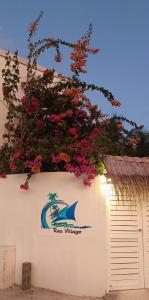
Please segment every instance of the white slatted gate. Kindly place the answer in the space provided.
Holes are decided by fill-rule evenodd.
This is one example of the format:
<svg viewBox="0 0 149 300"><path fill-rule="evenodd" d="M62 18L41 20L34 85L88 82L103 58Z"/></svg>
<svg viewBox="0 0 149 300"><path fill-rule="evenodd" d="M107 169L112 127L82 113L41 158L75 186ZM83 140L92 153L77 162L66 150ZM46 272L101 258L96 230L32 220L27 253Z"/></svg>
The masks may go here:
<svg viewBox="0 0 149 300"><path fill-rule="evenodd" d="M149 194L148 192L146 201L144 201L142 212L142 216L143 230L143 240L144 258L144 284L145 288L149 288Z"/></svg>
<svg viewBox="0 0 149 300"><path fill-rule="evenodd" d="M149 196L147 202L144 202L143 207L134 199L130 196L125 197L125 202L121 199L117 200L117 199L111 185L110 192L110 196L107 204L109 217L108 218L108 240L109 260L108 264L109 268L108 272L109 290L119 290L130 289L149 288Z"/></svg>

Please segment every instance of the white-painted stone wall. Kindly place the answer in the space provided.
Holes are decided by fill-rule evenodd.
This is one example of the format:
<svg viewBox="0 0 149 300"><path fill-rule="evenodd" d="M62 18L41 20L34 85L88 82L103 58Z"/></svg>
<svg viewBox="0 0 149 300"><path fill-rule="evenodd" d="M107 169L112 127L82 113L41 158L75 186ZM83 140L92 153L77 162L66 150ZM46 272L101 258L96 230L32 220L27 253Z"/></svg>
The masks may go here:
<svg viewBox="0 0 149 300"><path fill-rule="evenodd" d="M15 246L9 245L0 245L0 289L4 289L14 285L15 279L15 268L16 254L16 250Z"/></svg>
<svg viewBox="0 0 149 300"><path fill-rule="evenodd" d="M31 180L30 189L27 191L20 190L19 185L24 182L25 175L10 175L5 179L0 179L0 245L16 245L16 269L15 282L21 285L21 268L23 262L28 261L32 263L32 285L47 288L66 293L78 295L97 296L104 296L106 287L106 262L105 239L105 205L100 178L96 179L90 188L84 186L81 180L77 179L71 174L63 172L43 173L35 175ZM48 202L47 193L57 193L60 199L69 204L78 201L76 209L76 225L90 225L91 228L82 229L80 234L68 233L58 233L53 231L53 229L45 229L41 228L41 213L43 206Z"/></svg>
<svg viewBox="0 0 149 300"><path fill-rule="evenodd" d="M10 175L5 179L0 179L0 246L16 246L16 264L15 283L21 284L22 277L21 273L22 263L29 260L32 264L32 285L47 288L66 293L78 295L97 296L104 296L106 287L106 266L105 231L105 203L102 191L102 186L100 182L100 177L96 179L90 188L85 187L82 182L71 174L63 172L58 172L54 173L44 173L35 175L31 180L31 188L27 191L20 190L19 185L25 181L25 175ZM48 202L47 193L57 193L60 199L64 200L69 204L78 201L76 209L76 225L90 225L91 228L81 230L79 235L67 233L59 233L53 232L53 229L42 229L40 220L42 208ZM0 101L0 145L2 142L2 137L6 114L6 109ZM25 81L26 67L26 61L19 58L21 81ZM0 49L0 70L4 68L5 62L5 52ZM20 97L24 94L20 87L19 93ZM0 84L2 87L2 77L0 71ZM2 100L2 89L0 89L0 100ZM43 72L43 68L39 66L38 71Z"/></svg>

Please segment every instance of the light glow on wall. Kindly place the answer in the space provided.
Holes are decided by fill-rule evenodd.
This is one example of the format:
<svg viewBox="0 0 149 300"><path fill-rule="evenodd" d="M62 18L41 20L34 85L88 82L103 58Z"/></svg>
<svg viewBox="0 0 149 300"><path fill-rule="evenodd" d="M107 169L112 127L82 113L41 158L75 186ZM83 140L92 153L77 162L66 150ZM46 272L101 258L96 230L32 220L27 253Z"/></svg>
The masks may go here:
<svg viewBox="0 0 149 300"><path fill-rule="evenodd" d="M110 198L110 197L112 194L113 186L111 182L111 179L110 178L106 178L106 177L107 176L103 175L100 177L101 181L101 185L102 191L106 199L106 203L108 206Z"/></svg>

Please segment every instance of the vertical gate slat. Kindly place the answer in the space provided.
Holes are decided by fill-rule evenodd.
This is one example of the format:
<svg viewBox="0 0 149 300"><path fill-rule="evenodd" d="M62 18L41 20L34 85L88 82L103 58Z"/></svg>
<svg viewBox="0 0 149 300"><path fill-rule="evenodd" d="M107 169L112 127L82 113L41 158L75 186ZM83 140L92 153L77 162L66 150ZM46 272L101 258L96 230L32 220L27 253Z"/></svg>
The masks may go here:
<svg viewBox="0 0 149 300"><path fill-rule="evenodd" d="M146 197L146 199L144 199L143 204L142 212L143 228L143 242L144 248L143 246L144 252L144 272L145 284L145 288L149 288L149 195L147 192Z"/></svg>

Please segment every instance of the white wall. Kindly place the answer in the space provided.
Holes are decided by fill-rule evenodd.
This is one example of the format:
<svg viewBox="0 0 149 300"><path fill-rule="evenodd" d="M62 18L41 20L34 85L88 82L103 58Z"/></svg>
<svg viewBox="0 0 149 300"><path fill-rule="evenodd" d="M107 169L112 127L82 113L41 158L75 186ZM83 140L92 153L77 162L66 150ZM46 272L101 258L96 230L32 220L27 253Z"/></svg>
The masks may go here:
<svg viewBox="0 0 149 300"><path fill-rule="evenodd" d="M31 185L30 190L26 191L19 190L19 185L24 182L25 175L8 175L7 179L0 179L0 245L16 245L16 272L15 279L16 283L21 284L21 269L23 261L28 261L32 262L32 285L47 288L71 294L97 296L104 296L106 287L106 258L105 243L105 202L103 197L99 178L96 179L90 188L84 186L83 183L70 174L62 172L46 173L38 174L31 179ZM73 202L78 201L76 209L77 221L79 225L91 225L92 228L82 230L81 235L67 234L63 233L61 234L55 233L51 230L41 229L40 218L41 210L48 200L47 195L50 192L56 192L58 196L69 204ZM7 109L0 103L0 145L2 142L2 137ZM21 81L25 81L26 67L26 61L19 57ZM5 52L0 49L0 84L2 87L2 80L1 71L4 67L5 63ZM2 89L0 89L0 101L3 98ZM20 97L24 94L20 87L19 95ZM39 72L43 72L44 68L38 67Z"/></svg>
<svg viewBox="0 0 149 300"><path fill-rule="evenodd" d="M16 273L15 280L17 284L21 284L21 267L23 262L28 261L32 262L32 285L47 288L66 293L78 295L97 296L104 296L106 287L106 262L105 239L105 203L101 188L100 177L96 179L90 188L84 186L82 182L71 174L63 172L57 172L55 173L43 173L35 175L31 180L30 189L27 191L20 190L19 185L24 182L25 175L10 175L5 179L0 179L0 245L16 245ZM78 235L61 233L54 233L52 229L42 229L40 221L41 210L48 201L47 193L58 193L59 198L65 201L69 204L78 201L76 209L76 225L89 225L93 227L86 229L82 229L82 233Z"/></svg>

